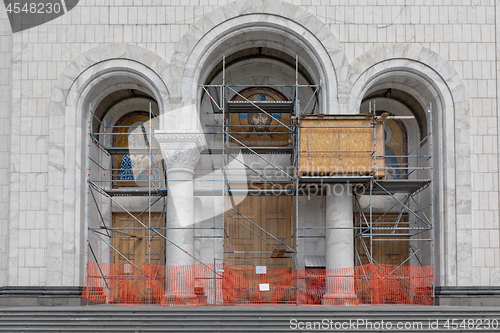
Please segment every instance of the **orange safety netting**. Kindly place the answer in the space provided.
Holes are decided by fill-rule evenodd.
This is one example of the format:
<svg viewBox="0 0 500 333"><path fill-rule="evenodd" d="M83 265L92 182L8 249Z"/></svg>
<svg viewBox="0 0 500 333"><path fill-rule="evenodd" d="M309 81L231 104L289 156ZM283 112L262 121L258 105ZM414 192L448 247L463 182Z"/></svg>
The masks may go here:
<svg viewBox="0 0 500 333"><path fill-rule="evenodd" d="M409 305L433 305L433 298L434 266L420 267L370 264L351 268L326 270L322 269L267 269L265 274L257 274L255 268L236 265L216 264L214 273L214 264L201 264L170 267L142 264L106 264L88 263L82 299L100 303L140 305L233 305L237 304L256 305L382 305L390 304Z"/></svg>

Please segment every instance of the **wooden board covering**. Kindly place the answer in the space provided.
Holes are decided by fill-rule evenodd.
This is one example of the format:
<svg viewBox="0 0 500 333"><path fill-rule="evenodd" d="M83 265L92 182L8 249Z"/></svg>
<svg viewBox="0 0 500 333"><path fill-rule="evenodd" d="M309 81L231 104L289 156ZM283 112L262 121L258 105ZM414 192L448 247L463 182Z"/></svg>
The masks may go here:
<svg viewBox="0 0 500 333"><path fill-rule="evenodd" d="M377 155L384 156L383 123L378 121L375 125L376 129L376 140L382 143L377 146L374 138L373 117L365 115L309 115L300 117L300 144L299 148L300 160L300 172L304 175L331 175L342 176L371 175L375 174L374 148L376 147ZM377 159L377 168L384 168L384 157ZM376 175L383 178L383 169Z"/></svg>
<svg viewBox="0 0 500 333"><path fill-rule="evenodd" d="M136 221L128 214L124 213L113 213L113 228L120 228L120 230L113 229L111 233L113 237L112 243L113 247L117 249L123 256L122 256L113 250L112 263L128 263L124 256L133 263L139 263L137 264L147 263L149 254L148 248L149 244L149 231ZM151 264L158 265L163 265L165 259L164 250L160 250L164 247L165 240L156 234L152 239L151 244L151 254L158 253L151 257ZM151 226L154 228L165 228L165 216L158 213L151 214ZM140 221L148 227L149 221L149 217L147 213L140 217ZM164 235L164 230L157 230Z"/></svg>
<svg viewBox="0 0 500 333"><path fill-rule="evenodd" d="M225 242L226 251L235 253L228 253L227 257L229 264L237 264L247 266L266 266L271 269L287 269L292 268L292 261L289 249L271 236L273 236L292 248L291 233L291 197L285 196L248 196L235 208L240 214L230 210L226 214L226 232L228 236ZM269 233L263 231L243 217L244 216Z"/></svg>

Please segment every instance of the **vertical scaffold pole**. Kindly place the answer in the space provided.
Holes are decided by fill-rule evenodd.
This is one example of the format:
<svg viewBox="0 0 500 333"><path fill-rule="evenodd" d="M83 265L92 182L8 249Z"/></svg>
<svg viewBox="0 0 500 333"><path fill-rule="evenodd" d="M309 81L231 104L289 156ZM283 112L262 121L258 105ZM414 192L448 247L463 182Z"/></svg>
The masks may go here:
<svg viewBox="0 0 500 333"><path fill-rule="evenodd" d="M373 119L372 117L373 135L373 141L374 143L372 149L373 147L374 165L373 163L374 169L374 175L376 178L377 174L377 141L376 128L376 124L377 120L375 111L374 109Z"/></svg>
<svg viewBox="0 0 500 333"><path fill-rule="evenodd" d="M299 278L298 274L299 264L299 257L298 253L299 249L299 240L298 236L299 224L299 192L300 152L299 129L300 123L299 114L300 116L298 88L299 81L298 70L298 56L296 55L296 70L295 77L296 75L295 90L295 109L296 125L295 130L297 134L296 135L297 163L295 179L295 244L296 242L295 251L295 261L296 283L296 305L299 306Z"/></svg>
<svg viewBox="0 0 500 333"><path fill-rule="evenodd" d="M110 180L109 184L108 182L104 182L104 188L107 188L112 189L113 187L113 158L109 158L107 163L109 172L107 178L108 176ZM107 131L106 121L103 121L104 138L104 146L107 147L112 146L112 142L113 140L112 136L108 136L107 133L106 135ZM108 200L109 204L109 209L108 216L110 219L112 224L112 211L113 201L110 197ZM108 262L112 263L112 257L111 253L110 253ZM111 134L113 130L112 126L109 126ZM118 170L117 173L119 172Z"/></svg>
<svg viewBox="0 0 500 333"><path fill-rule="evenodd" d="M222 120L222 130L223 134L222 145L222 169L221 167L222 175L222 189L223 203L222 201L223 208L222 213L223 245L223 267L227 260L226 253L227 250L225 246L226 246L225 237L230 234L226 232L226 217L225 219L226 211L226 179L225 175L226 169L225 165L226 143L227 136L226 132L225 103L225 81L226 77L225 68L225 55L223 55L222 74L221 98ZM222 279L221 289L223 292L224 288L223 283L224 283L224 279ZM213 283L217 283L216 279ZM216 277L216 275L213 276Z"/></svg>
<svg viewBox="0 0 500 333"><path fill-rule="evenodd" d="M88 140L87 145L87 152L88 156L87 161L87 180L88 178L87 187L87 263L89 262L90 248L89 250L90 238L91 217L90 214L90 201L91 191L89 183L90 179L90 170L91 148L91 138L92 132L91 128L92 120L92 104L89 104L88 121L88 128L89 130L87 140Z"/></svg>
<svg viewBox="0 0 500 333"><path fill-rule="evenodd" d="M153 161L152 156L152 106L150 102L149 107L149 122L148 137L149 135L148 144L148 153L149 155L147 160L149 161L148 174L148 265L148 278L149 282L148 295L149 295L148 299L151 303L151 291L153 284L151 272L151 247L152 241L151 236L152 238L151 231L151 209L152 211L151 202L151 193L152 179L151 175L152 171L152 165Z"/></svg>
<svg viewBox="0 0 500 333"><path fill-rule="evenodd" d="M370 216L370 236L369 240L370 246L370 263L373 263L373 211L372 200L373 182L373 177L370 183L370 200L369 204L370 210L369 212ZM374 138L373 136L374 144L374 148L376 151L376 135L374 132ZM369 110L371 114L372 111L371 106L371 102L369 105ZM374 105L373 113L375 116L376 110L375 112L375 107ZM376 166L376 162L375 160L375 164Z"/></svg>
<svg viewBox="0 0 500 333"><path fill-rule="evenodd" d="M214 278L214 305L217 306L217 288L216 265L216 259L214 254L214 264L213 268Z"/></svg>
<svg viewBox="0 0 500 333"><path fill-rule="evenodd" d="M369 260L370 264L373 263L373 202L372 204L373 188L374 180L376 176L375 172L374 174L370 181L370 195L369 206L370 224L369 229L370 227L370 236L369 240L370 246L369 252L370 250ZM371 279L370 284L371 282L371 286L370 290L372 303L373 301L373 275L370 275ZM374 144L374 149L376 152L376 134L374 130L374 138L373 136ZM374 108L373 112L374 118L373 118L375 121L375 113L376 115L375 106L375 101L374 103ZM370 112L371 114L371 103L369 104ZM376 155L375 157L375 161L374 164L376 168Z"/></svg>

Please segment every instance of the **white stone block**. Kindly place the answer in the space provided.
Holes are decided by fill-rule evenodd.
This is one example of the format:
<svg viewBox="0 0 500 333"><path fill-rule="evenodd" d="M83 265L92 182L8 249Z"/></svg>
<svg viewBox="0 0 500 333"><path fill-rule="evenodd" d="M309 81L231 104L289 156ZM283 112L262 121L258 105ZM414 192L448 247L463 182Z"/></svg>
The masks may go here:
<svg viewBox="0 0 500 333"><path fill-rule="evenodd" d="M481 192L479 193L480 199L479 206L481 210L487 210L489 203L489 197L487 192ZM483 176L484 178L484 173Z"/></svg>
<svg viewBox="0 0 500 333"><path fill-rule="evenodd" d="M24 249L30 248L30 231L28 230L19 230L19 247L22 248L26 248Z"/></svg>
<svg viewBox="0 0 500 333"><path fill-rule="evenodd" d="M481 268L481 286L489 286L490 284L490 269L486 267L482 267L484 268Z"/></svg>
<svg viewBox="0 0 500 333"><path fill-rule="evenodd" d="M485 266L484 249L476 248L477 249L473 249L474 256L474 260L473 263L474 267L483 267Z"/></svg>
<svg viewBox="0 0 500 333"><path fill-rule="evenodd" d="M29 271L30 276L29 278L31 287L32 286L36 286L40 285L40 270L37 268L30 268Z"/></svg>
<svg viewBox="0 0 500 333"><path fill-rule="evenodd" d="M30 286L29 272L30 272L29 268L20 267L18 270L19 274L18 279L15 284L11 284L13 285L24 286Z"/></svg>
<svg viewBox="0 0 500 333"><path fill-rule="evenodd" d="M480 248L489 248L490 246L489 241L490 239L489 230L480 230L479 233Z"/></svg>
<svg viewBox="0 0 500 333"><path fill-rule="evenodd" d="M147 8L145 7L139 7L138 10L137 23L140 24L147 24L148 22L147 12Z"/></svg>
<svg viewBox="0 0 500 333"><path fill-rule="evenodd" d="M500 271L499 264L497 264L496 267L490 269L490 277L491 285L494 286L500 286Z"/></svg>
<svg viewBox="0 0 500 333"><path fill-rule="evenodd" d="M25 212L26 222L26 230L31 230L36 227L36 212L35 212L31 210Z"/></svg>
<svg viewBox="0 0 500 333"><path fill-rule="evenodd" d="M35 265L35 250L31 248L25 250L25 267L34 267Z"/></svg>
<svg viewBox="0 0 500 333"><path fill-rule="evenodd" d="M499 230L491 229L493 230L489 230L490 241L489 241L491 248L495 249L499 249L500 247L500 234Z"/></svg>
<svg viewBox="0 0 500 333"><path fill-rule="evenodd" d="M19 171L22 172L31 172L31 155L21 155L20 158L20 166Z"/></svg>
<svg viewBox="0 0 500 333"><path fill-rule="evenodd" d="M472 244L473 248L479 248L481 244L480 239L480 230L474 229L472 231ZM473 214L473 219L475 219L477 218L477 214Z"/></svg>
<svg viewBox="0 0 500 333"><path fill-rule="evenodd" d="M36 229L34 229L30 230L31 234L30 235L31 243L31 247L35 249L41 248L40 247L40 231Z"/></svg>
<svg viewBox="0 0 500 333"><path fill-rule="evenodd" d="M488 193L489 195L489 210L494 211L498 211L498 192L496 191L492 191Z"/></svg>
<svg viewBox="0 0 500 333"><path fill-rule="evenodd" d="M489 210L485 210L484 213L484 228L490 230L495 228L495 216L493 211Z"/></svg>
<svg viewBox="0 0 500 333"><path fill-rule="evenodd" d="M491 4L490 2L490 6L486 7L486 24L490 25L495 24L495 7L491 6Z"/></svg>
<svg viewBox="0 0 500 333"><path fill-rule="evenodd" d="M35 252L35 266L38 267L45 267L46 265L45 255L45 251L42 247L42 249L37 249Z"/></svg>
<svg viewBox="0 0 500 333"><path fill-rule="evenodd" d="M18 252L19 257L18 259L18 263L19 267L24 267L26 266L25 262L26 256L26 250L24 249L19 249Z"/></svg>
<svg viewBox="0 0 500 333"><path fill-rule="evenodd" d="M46 212L44 211L37 211L36 214L36 223L35 228L42 230L41 235L41 247L43 248L45 247L44 243L46 238L44 235L46 226Z"/></svg>

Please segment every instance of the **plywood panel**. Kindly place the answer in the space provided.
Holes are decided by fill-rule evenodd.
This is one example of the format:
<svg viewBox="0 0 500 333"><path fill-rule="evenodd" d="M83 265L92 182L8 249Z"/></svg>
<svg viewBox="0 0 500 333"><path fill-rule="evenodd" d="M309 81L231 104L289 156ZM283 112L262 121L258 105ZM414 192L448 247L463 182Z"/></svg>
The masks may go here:
<svg viewBox="0 0 500 333"><path fill-rule="evenodd" d="M115 213L113 216L113 229L111 232L113 239L112 244L122 255L113 250L112 263L127 263L126 257L130 262L142 264L148 262L149 254L149 245L151 245L151 264L160 265L164 264L164 248L165 240L159 236L151 234L151 242L149 242L150 232L128 214L124 213ZM153 228L165 228L165 216L157 213L151 215L151 225ZM149 214L140 217L140 221L147 226L149 225ZM164 229L157 229L163 236L165 233Z"/></svg>
<svg viewBox="0 0 500 333"><path fill-rule="evenodd" d="M288 256L282 252L290 251L290 249L286 247L292 247L291 240L291 197L275 196L272 197L263 197L266 199L262 201L262 213L264 214L263 218L266 222L266 229L271 235L267 234L263 235L268 242L262 242L261 251L270 252L274 252L273 256L275 257ZM291 260L281 259L277 258L272 260L267 260L267 266L276 269L286 269L292 267ZM279 239L283 244L277 241L275 238ZM274 246L271 245L269 243L273 244ZM278 249L274 247L275 245Z"/></svg>
<svg viewBox="0 0 500 333"><path fill-rule="evenodd" d="M248 252L260 252L260 244L258 241L258 236L260 232L258 228L247 220L248 219L252 221L258 225L262 225L261 218L259 197L254 197L250 196L245 198L241 204L237 206L236 210L240 213L229 211L226 217L226 232L231 241L228 245L229 251ZM239 257L239 254L235 254L231 257ZM252 256L246 256L247 259Z"/></svg>
<svg viewBox="0 0 500 333"><path fill-rule="evenodd" d="M300 171L304 174L321 174L346 175L375 174L375 164L373 152L375 147L373 121L371 117L363 116L329 116L309 115L300 118ZM383 139L381 144L376 154L383 156ZM377 167L383 167L383 158L377 161ZM377 127L382 134L383 136L383 123Z"/></svg>
<svg viewBox="0 0 500 333"><path fill-rule="evenodd" d="M278 251L282 252L281 256L287 257L285 244L291 247L291 198L283 196L249 196L236 207L237 211L252 221L252 223L235 212L229 211L226 215L226 232L228 236L225 243L227 252L237 252L235 253L227 253L228 263L250 266L265 266L278 269L291 268L292 261L288 259L276 258ZM283 244L276 240L274 237L280 240Z"/></svg>

